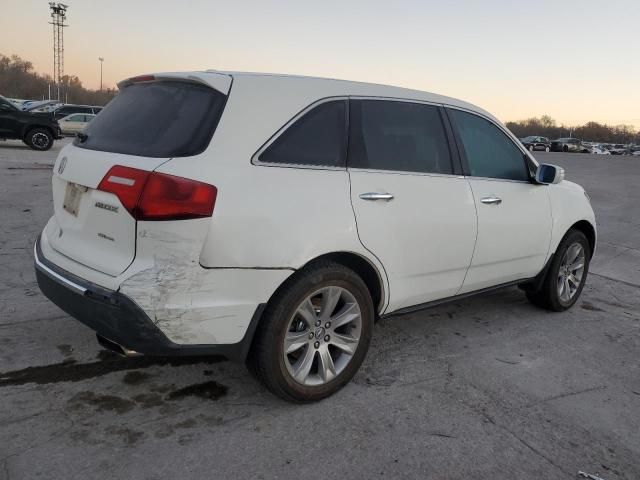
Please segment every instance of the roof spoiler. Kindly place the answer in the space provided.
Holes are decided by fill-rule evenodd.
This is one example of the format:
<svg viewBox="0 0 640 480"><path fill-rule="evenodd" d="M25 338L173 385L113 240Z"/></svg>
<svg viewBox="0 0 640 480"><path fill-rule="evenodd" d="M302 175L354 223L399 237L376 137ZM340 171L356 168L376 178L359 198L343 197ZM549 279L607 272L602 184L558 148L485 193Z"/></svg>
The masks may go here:
<svg viewBox="0 0 640 480"><path fill-rule="evenodd" d="M229 93L232 81L231 75L208 71L209 72L176 72L149 74L139 75L120 81L117 85L120 90L128 86L139 83L148 83L158 81L165 81L169 80L178 81L182 81L190 83L195 83L208 86L226 95Z"/></svg>

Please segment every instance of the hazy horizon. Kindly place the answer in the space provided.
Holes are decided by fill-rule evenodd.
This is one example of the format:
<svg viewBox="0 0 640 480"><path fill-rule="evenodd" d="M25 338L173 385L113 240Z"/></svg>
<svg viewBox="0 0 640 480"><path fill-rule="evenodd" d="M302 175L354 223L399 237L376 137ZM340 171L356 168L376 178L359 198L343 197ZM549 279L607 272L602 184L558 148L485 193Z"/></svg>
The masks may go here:
<svg viewBox="0 0 640 480"><path fill-rule="evenodd" d="M254 1L228 3L194 0L187 9L166 0L113 1L107 2L67 0L69 6L65 34L65 74L78 76L87 88L98 89L100 80L98 57L104 57L104 85L112 87L122 78L156 71L216 69L300 74L387 84L429 91L463 99L489 110L504 121L549 115L560 124L577 125L591 120L612 125L627 124L640 128L640 62L637 58L637 34L640 5L633 0L612 0L603 8L601 2L568 0L561 3L545 0L528 5L492 0L473 2L396 1L392 5L378 0L346 2L331 0L312 6L289 0L269 3ZM15 54L33 63L37 72L53 75L52 32L47 0L6 0L0 25L0 54Z"/></svg>

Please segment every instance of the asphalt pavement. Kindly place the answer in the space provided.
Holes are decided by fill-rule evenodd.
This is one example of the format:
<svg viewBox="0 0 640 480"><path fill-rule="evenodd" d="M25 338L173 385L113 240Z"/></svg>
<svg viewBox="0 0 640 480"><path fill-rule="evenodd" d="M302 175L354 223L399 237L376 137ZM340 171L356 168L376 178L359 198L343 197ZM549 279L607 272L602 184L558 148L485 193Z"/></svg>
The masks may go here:
<svg viewBox="0 0 640 480"><path fill-rule="evenodd" d="M34 281L32 243L52 213L50 175L60 142L48 153L33 152L18 142L0 142L0 479L203 479L374 478L493 479L573 479L580 470L608 479L640 479L640 158L573 154L535 153L540 161L565 166L568 179L585 185L596 211L599 233L597 251L586 287L574 308L564 313L551 313L532 307L515 287L377 323L368 357L353 381L332 398L310 405L290 405L271 395L239 365L217 359L123 359L99 348L93 333L44 298Z"/></svg>

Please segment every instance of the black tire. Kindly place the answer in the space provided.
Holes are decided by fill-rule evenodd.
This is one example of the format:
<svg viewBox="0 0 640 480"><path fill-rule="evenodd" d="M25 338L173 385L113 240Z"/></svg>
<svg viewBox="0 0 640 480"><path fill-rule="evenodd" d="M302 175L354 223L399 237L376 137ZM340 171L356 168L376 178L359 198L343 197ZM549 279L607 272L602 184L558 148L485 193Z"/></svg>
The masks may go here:
<svg viewBox="0 0 640 480"><path fill-rule="evenodd" d="M27 134L25 138L24 143L34 150L41 151L46 151L50 149L53 145L54 138L50 131L46 129L42 128L32 128Z"/></svg>
<svg viewBox="0 0 640 480"><path fill-rule="evenodd" d="M288 401L300 403L318 401L335 393L351 380L363 362L370 344L374 322L374 309L370 293L362 279L355 273L342 265L327 261L318 261L297 272L277 291L269 302L258 325L247 360L247 365L251 373L274 394ZM354 354L340 373L330 381L319 385L305 385L296 381L285 365L284 350L284 341L292 319L302 301L319 289L330 286L345 289L355 298L361 313L361 322L360 339Z"/></svg>
<svg viewBox="0 0 640 480"><path fill-rule="evenodd" d="M566 145L562 147L562 151L566 153L567 152L569 151L568 145L567 147Z"/></svg>
<svg viewBox="0 0 640 480"><path fill-rule="evenodd" d="M560 243L553 258L552 262L538 291L526 291L527 298L535 305L548 310L559 312L564 311L572 307L579 298L587 278L591 256L591 247L585 235L580 231L572 229L568 232ZM569 301L563 301L560 297L558 289L558 280L563 259L567 249L578 242L584 250L585 257L584 268L579 286L576 292Z"/></svg>

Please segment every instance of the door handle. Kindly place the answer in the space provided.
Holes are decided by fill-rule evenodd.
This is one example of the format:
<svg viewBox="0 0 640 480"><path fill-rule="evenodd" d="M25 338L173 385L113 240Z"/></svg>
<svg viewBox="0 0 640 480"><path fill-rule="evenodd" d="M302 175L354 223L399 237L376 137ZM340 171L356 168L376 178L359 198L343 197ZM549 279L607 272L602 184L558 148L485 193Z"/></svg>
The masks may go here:
<svg viewBox="0 0 640 480"><path fill-rule="evenodd" d="M360 198L364 200L391 200L394 198L394 194L388 193L366 192L368 193L363 193L359 195Z"/></svg>
<svg viewBox="0 0 640 480"><path fill-rule="evenodd" d="M498 205L502 203L502 199L499 199L501 198L490 196L492 197L486 197L481 199L481 202L485 204L496 205Z"/></svg>

